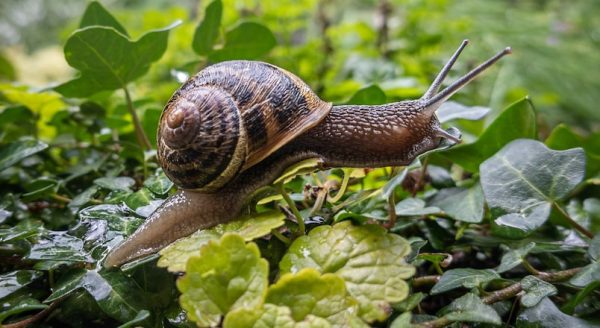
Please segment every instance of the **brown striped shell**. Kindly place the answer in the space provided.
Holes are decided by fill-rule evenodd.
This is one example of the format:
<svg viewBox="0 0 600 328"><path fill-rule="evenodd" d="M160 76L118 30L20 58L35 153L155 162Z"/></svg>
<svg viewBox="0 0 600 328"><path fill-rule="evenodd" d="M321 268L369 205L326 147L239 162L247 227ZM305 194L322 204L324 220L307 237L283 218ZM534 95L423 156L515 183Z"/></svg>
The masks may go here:
<svg viewBox="0 0 600 328"><path fill-rule="evenodd" d="M167 104L161 115L157 139L159 163L169 178L181 188L205 191L217 190L238 174L258 163L288 142L319 123L330 111L332 105L319 99L304 82L290 72L266 63L250 61L229 61L210 66L198 73L177 90Z"/></svg>

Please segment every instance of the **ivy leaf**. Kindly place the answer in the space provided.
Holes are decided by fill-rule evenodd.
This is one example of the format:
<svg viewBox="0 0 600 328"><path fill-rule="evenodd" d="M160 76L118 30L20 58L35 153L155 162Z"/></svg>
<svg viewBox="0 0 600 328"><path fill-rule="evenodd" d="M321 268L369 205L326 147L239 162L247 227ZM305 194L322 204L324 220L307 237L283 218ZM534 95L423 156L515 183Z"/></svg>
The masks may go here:
<svg viewBox="0 0 600 328"><path fill-rule="evenodd" d="M268 53L277 43L274 35L269 28L261 24L253 22L243 22L236 27L226 33L225 38L225 44L223 48L212 52L209 56L209 60L216 62L237 59L256 59Z"/></svg>
<svg viewBox="0 0 600 328"><path fill-rule="evenodd" d="M404 280L412 276L416 269L406 263L404 257L410 253L410 247L407 241L398 235L387 233L381 226L373 225L353 226L351 222L345 221L331 226L320 226L312 230L308 235L298 238L294 241L279 264L281 274L299 272L302 268L315 268L324 273L335 273L344 279L348 291L359 303L359 316L367 321L385 320L391 311L390 304L402 301L408 294L408 286Z"/></svg>
<svg viewBox="0 0 600 328"><path fill-rule="evenodd" d="M291 328L329 328L333 326L326 320L312 315L308 315L300 322L296 321L292 316L291 309L284 306L278 306L271 304L265 304L262 308L258 309L239 308L228 313L223 324L223 328L276 328L280 327Z"/></svg>
<svg viewBox="0 0 600 328"><path fill-rule="evenodd" d="M484 194L494 216L498 218L495 222L503 230L499 232L508 237L523 237L542 225L547 219L550 213L551 206L557 201L564 198L583 180L585 171L585 157L582 149L578 148L562 151L551 150L539 141L522 139L513 141L481 165L481 182Z"/></svg>
<svg viewBox="0 0 600 328"><path fill-rule="evenodd" d="M596 261L600 261L600 234L596 234L595 236L590 243L588 250L588 254L592 260Z"/></svg>
<svg viewBox="0 0 600 328"><path fill-rule="evenodd" d="M38 242L32 245L28 255L24 258L32 260L46 260L57 261L84 262L93 263L94 261L84 249L83 240L63 232L48 231L48 232L41 236Z"/></svg>
<svg viewBox="0 0 600 328"><path fill-rule="evenodd" d="M241 236L248 241L267 235L274 229L283 225L285 217L280 211L269 211L244 217L228 223L218 225L212 228L200 230L189 236L178 240L166 247L159 252L161 256L158 262L157 266L166 268L172 272L185 272L187 260L200 248L212 240L217 240L227 233L234 233Z"/></svg>
<svg viewBox="0 0 600 328"><path fill-rule="evenodd" d="M135 185L135 180L129 177L122 176L124 177L106 177L95 179L94 182L97 185L103 188L114 191L132 191L129 189Z"/></svg>
<svg viewBox="0 0 600 328"><path fill-rule="evenodd" d="M369 105L378 105L386 103L387 98L385 93L379 86L375 85L371 85L357 91L346 104Z"/></svg>
<svg viewBox="0 0 600 328"><path fill-rule="evenodd" d="M21 240L38 234L42 226L42 222L34 220L23 220L14 226L9 228L4 229L0 229L0 243L4 243L9 242Z"/></svg>
<svg viewBox="0 0 600 328"><path fill-rule="evenodd" d="M548 297L544 297L536 306L525 309L517 318L516 323L516 328L531 328L536 327L553 328L576 327L578 328L597 327L597 323L594 323L562 313Z"/></svg>
<svg viewBox="0 0 600 328"><path fill-rule="evenodd" d="M600 280L594 282L587 285L582 289L573 297L568 300L565 305L562 306L561 310L568 314L573 314L576 308L582 301L586 299L586 297L596 289L600 288Z"/></svg>
<svg viewBox="0 0 600 328"><path fill-rule="evenodd" d="M480 298L472 293L469 293L455 300L448 306L441 311L442 314L445 314L444 317L452 321L463 322L470 322L487 323L495 325L500 325L502 322L500 317L496 311L490 306L483 303Z"/></svg>
<svg viewBox="0 0 600 328"><path fill-rule="evenodd" d="M597 144L593 140L598 138L598 135L591 135L586 139L582 136L574 132L571 128L566 125L561 123L555 127L545 141L545 143L549 148L557 150L564 150L577 147L583 147L586 154L586 177L594 177L600 170L600 151Z"/></svg>
<svg viewBox="0 0 600 328"><path fill-rule="evenodd" d="M100 26L89 26L75 31L66 42L64 50L66 59L69 65L81 72L80 77L58 86L55 90L67 97L86 97L101 91L124 88L127 84L145 74L148 70L151 63L160 59L166 50L169 31L180 23L176 22L168 27L148 32L137 41L133 41L112 27Z"/></svg>
<svg viewBox="0 0 600 328"><path fill-rule="evenodd" d="M434 207L426 207L426 203L422 199L416 198L406 198L396 204L395 209L397 216L421 216L435 214L443 212L440 208Z"/></svg>
<svg viewBox="0 0 600 328"><path fill-rule="evenodd" d="M214 43L218 36L222 17L222 4L221 0L213 0L207 7L202 22L197 27L194 33L192 44L192 47L197 54L206 56L212 51Z"/></svg>
<svg viewBox="0 0 600 328"><path fill-rule="evenodd" d="M410 312L405 312L400 315L394 319L395 320L391 323L390 328L410 328L414 326L411 323L412 313Z"/></svg>
<svg viewBox="0 0 600 328"><path fill-rule="evenodd" d="M433 287L431 291L431 295L439 294L454 289L462 287L470 289L470 288L474 288L491 281L495 279L500 279L500 275L493 270L487 269L482 270L469 268L460 268L446 271L439 280Z"/></svg>
<svg viewBox="0 0 600 328"><path fill-rule="evenodd" d="M349 326L350 317L355 317L358 309L356 302L348 293L343 279L337 275L329 273L321 275L316 269L306 268L294 274L285 274L274 284L269 287L265 302L269 304L288 307L291 311L291 316L296 322L300 322L310 315L326 319L334 327L345 327Z"/></svg>
<svg viewBox="0 0 600 328"><path fill-rule="evenodd" d="M113 318L123 322L135 319L138 313L146 307L143 300L145 299L143 292L133 279L118 271L101 271L80 269L72 271L58 282L53 293L43 302L50 303L73 293L77 290L82 289L86 291L95 300L98 305L105 313Z"/></svg>
<svg viewBox="0 0 600 328"><path fill-rule="evenodd" d="M499 150L510 141L520 138L536 138L537 134L535 116L530 100L527 97L511 105L507 108L490 124L476 141L467 145L460 145L443 153L443 156L447 157L467 170L473 172L478 172L480 164Z"/></svg>
<svg viewBox="0 0 600 328"><path fill-rule="evenodd" d="M218 241L211 241L200 249L199 255L192 256L187 263L186 270L186 275L177 281L177 286L181 293L180 302L183 309L187 311L189 318L200 326L213 326L218 325L223 315L232 310L239 308L257 308L262 305L267 291L268 281L268 264L266 260L261 258L258 248L254 243L245 244L244 240L241 236L233 234L226 234Z"/></svg>
<svg viewBox="0 0 600 328"><path fill-rule="evenodd" d="M172 181L167 178L162 169L158 169L154 174L147 178L144 182L144 186L157 195L163 195L167 194L174 185Z"/></svg>
<svg viewBox="0 0 600 328"><path fill-rule="evenodd" d="M448 122L456 119L479 120L486 116L490 111L491 109L487 107L475 106L468 106L452 101L447 101L440 106L440 108L436 111L436 115L441 123Z"/></svg>
<svg viewBox="0 0 600 328"><path fill-rule="evenodd" d="M446 188L439 191L431 200L430 205L434 206L439 208L456 220L459 221L471 223L478 223L483 220L484 208L484 199L481 185L478 183L469 188Z"/></svg>
<svg viewBox="0 0 600 328"><path fill-rule="evenodd" d="M523 289L526 293L521 297L520 301L523 306L528 307L532 307L536 305L544 298L548 296L554 295L558 292L555 286L551 284L533 276L527 276L521 280L521 285Z"/></svg>
<svg viewBox="0 0 600 328"><path fill-rule="evenodd" d="M495 269L496 272L501 273L508 271L521 264L526 255L536 246L536 243L531 242L526 245L517 249L512 249L505 253L502 257L500 265Z"/></svg>
<svg viewBox="0 0 600 328"><path fill-rule="evenodd" d="M0 275L0 300L8 296L26 286L42 276L42 272L33 270L19 270L10 272Z"/></svg>
<svg viewBox="0 0 600 328"><path fill-rule="evenodd" d="M570 279L569 283L575 286L580 287L584 287L595 282L600 281L600 262L595 261L590 264L582 268L582 270L578 272L575 276Z"/></svg>
<svg viewBox="0 0 600 328"><path fill-rule="evenodd" d="M96 227L100 221L106 222L107 228L113 233L117 233L121 235L127 236L134 232L143 221L143 219L138 217L132 212L130 208L123 204L115 205L117 204L102 204L88 207L80 211L79 215L81 219L81 222L89 221L92 226Z"/></svg>
<svg viewBox="0 0 600 328"><path fill-rule="evenodd" d="M4 146L0 150L0 172L7 168L17 163L27 157L28 157L45 149L49 146L48 145L38 140L29 139L27 140L16 141Z"/></svg>
<svg viewBox="0 0 600 328"><path fill-rule="evenodd" d="M124 27L97 1L92 1L87 7L81 19L80 23L79 28L83 28L89 26L102 26L111 27L123 35L128 36L128 34Z"/></svg>

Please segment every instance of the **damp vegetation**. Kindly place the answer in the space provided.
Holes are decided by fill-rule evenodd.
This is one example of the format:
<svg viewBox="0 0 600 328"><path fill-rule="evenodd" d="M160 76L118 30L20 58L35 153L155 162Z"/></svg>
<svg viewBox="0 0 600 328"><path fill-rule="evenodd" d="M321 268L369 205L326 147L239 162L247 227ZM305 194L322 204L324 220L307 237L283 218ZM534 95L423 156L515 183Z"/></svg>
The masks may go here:
<svg viewBox="0 0 600 328"><path fill-rule="evenodd" d="M580 0L562 9L560 1L497 1L481 8L480 2L428 1L264 1L212 0L184 7L131 3L124 5L89 2L60 31L54 23L46 26L47 39L35 41L61 44L66 69L61 79L48 79L41 85L22 76L24 59L35 65L25 27L21 32L23 46L0 51L0 325L4 327L462 327L598 327L600 315L600 121L597 108L600 77L596 71L599 28L591 19L600 14L600 5ZM209 64L235 59L263 60L300 75L323 99L339 104L377 104L421 97L440 66L464 37L474 44L450 75L460 76L492 50L511 44L515 53L444 105L436 113L444 128L463 143L444 142L405 167L318 169L318 161L306 160L290 167L277 181L255 192L239 219L181 238L156 254L111 269L102 266L107 253L130 235L176 188L157 165L155 139L160 112L173 91L188 77ZM4 28L14 22L8 14L20 5L1 4Z"/></svg>

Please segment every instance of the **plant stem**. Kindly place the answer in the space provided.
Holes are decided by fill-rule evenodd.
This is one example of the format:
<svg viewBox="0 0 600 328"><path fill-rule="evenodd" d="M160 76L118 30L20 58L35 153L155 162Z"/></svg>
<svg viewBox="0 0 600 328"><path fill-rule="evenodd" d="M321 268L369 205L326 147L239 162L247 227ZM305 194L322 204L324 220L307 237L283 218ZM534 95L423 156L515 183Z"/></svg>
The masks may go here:
<svg viewBox="0 0 600 328"><path fill-rule="evenodd" d="M594 234L578 223L573 219L555 202L553 202L553 205L558 212L568 221L570 225L578 231L586 236L591 239L594 238Z"/></svg>
<svg viewBox="0 0 600 328"><path fill-rule="evenodd" d="M140 121L135 110L128 90L126 86L123 86L123 88L125 95L127 106L133 121L135 133L138 141L142 149L147 150L151 150L152 146L149 140L144 131Z"/></svg>
<svg viewBox="0 0 600 328"><path fill-rule="evenodd" d="M523 259L522 262L523 267L530 273L534 275L539 275L542 273L536 269L525 259Z"/></svg>
<svg viewBox="0 0 600 328"><path fill-rule="evenodd" d="M304 235L306 230L305 231L305 226L304 221L294 202L289 196L285 190L283 183L278 183L277 187L279 191L282 195L284 199L292 211L297 221L298 225L301 235Z"/></svg>
<svg viewBox="0 0 600 328"><path fill-rule="evenodd" d="M58 299L53 302L46 308L32 316L17 322L12 323L8 324L2 324L1 327L4 328L23 328L28 327L42 319L52 312L59 304L63 299Z"/></svg>
<svg viewBox="0 0 600 328"><path fill-rule="evenodd" d="M387 222L382 225L387 229L390 229L394 227L396 223L397 218L397 214L395 210L395 193L392 191L388 199L388 210L389 218Z"/></svg>
<svg viewBox="0 0 600 328"><path fill-rule="evenodd" d="M340 200L341 198L344 194L347 188L349 182L351 171L351 169L343 169L344 176L339 190L338 191L335 196L330 198L329 201L330 203L334 203Z"/></svg>
<svg viewBox="0 0 600 328"><path fill-rule="evenodd" d="M414 278L412 281L412 288L416 288L433 285L439 281L441 277L441 275L430 275L426 276L423 276Z"/></svg>
<svg viewBox="0 0 600 328"><path fill-rule="evenodd" d="M282 242L287 246L288 246L291 244L291 240L283 235L283 234L276 229L272 229L271 234Z"/></svg>

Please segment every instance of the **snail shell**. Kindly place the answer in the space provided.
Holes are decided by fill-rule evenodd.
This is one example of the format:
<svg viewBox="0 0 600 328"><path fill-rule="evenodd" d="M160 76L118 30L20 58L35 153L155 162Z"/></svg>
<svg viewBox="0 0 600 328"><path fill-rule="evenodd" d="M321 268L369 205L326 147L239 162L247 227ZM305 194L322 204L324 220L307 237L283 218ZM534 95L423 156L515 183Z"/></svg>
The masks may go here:
<svg viewBox="0 0 600 328"><path fill-rule="evenodd" d="M161 116L158 132L158 159L167 176L180 188L201 191L211 191L218 190L235 176L253 166L299 135L321 122L333 106L321 100L300 78L285 70L267 63L250 61L231 61L217 64L204 69L185 83L173 96L166 106Z"/></svg>

